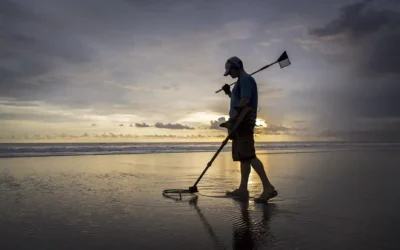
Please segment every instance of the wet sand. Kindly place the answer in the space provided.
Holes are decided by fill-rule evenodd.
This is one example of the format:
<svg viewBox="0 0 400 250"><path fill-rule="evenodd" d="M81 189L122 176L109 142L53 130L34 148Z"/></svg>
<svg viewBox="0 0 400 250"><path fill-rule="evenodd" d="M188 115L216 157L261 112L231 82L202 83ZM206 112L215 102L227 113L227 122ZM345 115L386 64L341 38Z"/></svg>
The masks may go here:
<svg viewBox="0 0 400 250"><path fill-rule="evenodd" d="M218 198L227 190L237 186L240 179L239 165L231 161L230 153L221 153L198 185L199 194L184 196L182 201L176 201L162 196L162 190L170 188L187 188L193 185L214 153L183 153L144 155L75 156L57 157L11 158L0 159L0 249L206 249L397 249L400 229L400 186L398 182L400 174L400 150L367 150L363 151L343 151L279 154L267 154L260 152L259 157L265 165L266 172L280 194L267 204L255 204L251 199L247 202L241 202L226 198ZM253 197L262 191L258 176L252 170L250 178L250 193Z"/></svg>

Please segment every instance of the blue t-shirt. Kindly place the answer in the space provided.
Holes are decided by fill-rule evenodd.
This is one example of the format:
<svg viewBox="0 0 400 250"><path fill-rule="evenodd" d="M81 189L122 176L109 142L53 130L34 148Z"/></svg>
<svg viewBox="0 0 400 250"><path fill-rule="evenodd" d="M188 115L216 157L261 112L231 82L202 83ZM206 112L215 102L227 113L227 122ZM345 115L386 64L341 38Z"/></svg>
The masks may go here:
<svg viewBox="0 0 400 250"><path fill-rule="evenodd" d="M250 97L250 101L248 105L252 108L252 112L250 117L254 125L257 117L258 97L258 93L257 86L256 82L252 76L247 74L248 75L241 76L238 81L234 86L232 90L229 116L232 117L234 110L235 107L239 105L241 99L246 97Z"/></svg>

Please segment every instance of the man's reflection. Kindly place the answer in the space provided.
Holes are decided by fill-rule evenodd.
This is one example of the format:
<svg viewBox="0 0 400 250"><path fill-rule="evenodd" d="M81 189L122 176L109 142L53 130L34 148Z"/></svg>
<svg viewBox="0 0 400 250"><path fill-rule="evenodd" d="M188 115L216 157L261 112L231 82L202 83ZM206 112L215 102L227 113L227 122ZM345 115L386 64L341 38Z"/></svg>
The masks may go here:
<svg viewBox="0 0 400 250"><path fill-rule="evenodd" d="M197 204L198 198L198 196L195 196L189 200L189 204L194 207L208 233L210 236L214 244L215 249L226 249L226 247L220 240L217 236L213 229L211 225L207 220L203 213L201 211Z"/></svg>
<svg viewBox="0 0 400 250"><path fill-rule="evenodd" d="M256 204L255 207L256 210L262 210L262 215L261 220L257 221L252 221L249 210L249 201L238 201L237 203L239 204L241 216L239 221L235 221L233 228L233 241L232 245L233 249L255 249L261 245L266 244L270 239L270 227L269 223L271 216L273 216L276 210L276 204L271 203L267 204Z"/></svg>
<svg viewBox="0 0 400 250"><path fill-rule="evenodd" d="M271 235L269 222L271 217L276 213L276 204L271 203L265 204L255 204L255 211L262 211L261 219L257 221L252 221L249 210L249 201L235 200L235 204L237 204L240 209L238 218L233 225L233 236L232 249L255 249L260 246L265 245L271 240ZM227 249L218 238L211 225L201 211L197 204L197 197L194 197L189 203L194 207L213 241L214 245L216 249Z"/></svg>

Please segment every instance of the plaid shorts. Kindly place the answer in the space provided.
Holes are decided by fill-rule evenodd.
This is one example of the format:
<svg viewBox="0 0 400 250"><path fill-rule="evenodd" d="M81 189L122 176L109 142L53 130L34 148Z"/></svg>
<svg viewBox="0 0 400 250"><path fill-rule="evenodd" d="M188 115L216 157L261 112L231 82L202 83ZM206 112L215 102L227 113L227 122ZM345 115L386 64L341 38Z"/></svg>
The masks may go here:
<svg viewBox="0 0 400 250"><path fill-rule="evenodd" d="M233 161L245 161L250 160L256 157L255 147L254 134L254 124L244 122L243 124L239 125L232 139L232 155Z"/></svg>

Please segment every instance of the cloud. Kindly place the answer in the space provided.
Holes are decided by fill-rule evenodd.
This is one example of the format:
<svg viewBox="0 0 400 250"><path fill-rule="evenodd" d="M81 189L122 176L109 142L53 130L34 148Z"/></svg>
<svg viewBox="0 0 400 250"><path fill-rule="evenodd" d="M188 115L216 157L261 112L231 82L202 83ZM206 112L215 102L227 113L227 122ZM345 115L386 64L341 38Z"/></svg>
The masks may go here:
<svg viewBox="0 0 400 250"><path fill-rule="evenodd" d="M235 18L227 13L223 15L215 10L225 6L225 2L214 2L200 3L194 1L166 4L116 0L111 3L104 0L95 1L89 0L84 3L57 1L43 1L34 4L28 1L19 1L20 5L8 0L0 2L0 22L4 24L0 32L1 46L6 49L0 51L0 97L12 97L19 101L32 101L41 100L46 103L64 109L90 109L103 115L110 115L116 112L130 114L135 107L135 115L142 116L155 115L147 121L165 120L172 122L178 120L183 112L192 111L203 111L208 106L208 102L193 102L193 86L197 84L195 93L199 96L211 93L215 79L210 72L215 72L217 67L223 68L225 53L229 53L229 47L252 38L257 31L258 23L248 18ZM243 6L242 10L251 11L261 17L262 11L255 11L238 2L235 6ZM204 14L208 15L207 22L204 22ZM202 84L209 81L209 85Z"/></svg>
<svg viewBox="0 0 400 250"><path fill-rule="evenodd" d="M272 39L270 39L270 40L257 43L257 45L262 46L269 46L274 43L279 43L283 40L282 39L276 38Z"/></svg>
<svg viewBox="0 0 400 250"><path fill-rule="evenodd" d="M356 40L362 39L369 35L377 32L383 28L397 28L399 18L394 10L386 9L376 10L381 1L367 0L358 2L341 7L339 17L328 23L322 28L316 28L312 30L312 33L321 37L329 37L338 35L343 33L350 37L351 39ZM378 5L374 5L375 2Z"/></svg>
<svg viewBox="0 0 400 250"><path fill-rule="evenodd" d="M141 128L150 127L151 127L151 126L145 123L135 123L135 127Z"/></svg>
<svg viewBox="0 0 400 250"><path fill-rule="evenodd" d="M267 127L255 128L255 134L277 135L297 135L297 133L302 132L308 131L308 129L306 128L296 128L290 127L283 125L281 125L267 124Z"/></svg>
<svg viewBox="0 0 400 250"><path fill-rule="evenodd" d="M219 118L217 119L219 120L211 121L210 122L210 127L208 128L212 129L221 130L226 130L226 128L221 128L219 125L222 123L226 122L226 121L225 117L221 117Z"/></svg>
<svg viewBox="0 0 400 250"><path fill-rule="evenodd" d="M222 76L224 62L232 51L237 51L246 62L249 68L259 64L251 49L260 41L266 41L278 45L284 40L277 35L270 36L263 32L273 10L262 8L267 4L259 0L251 5L244 2L212 1L184 1L156 2L115 0L111 2L104 0L88 0L84 2L58 0L33 2L24 0L18 1L5 0L0 3L0 21L3 25L0 31L0 44L4 49L0 51L0 97L14 98L18 102L30 102L33 106L35 101L40 100L54 110L68 110L69 116L50 115L10 114L14 107L5 108L3 119L48 121L81 120L82 110L88 110L86 116L108 118L116 113L132 115L130 122L135 122L134 117L145 119L153 124L157 121L176 122L188 112L197 112L222 110L219 96L208 97L226 80ZM238 18L233 12L238 10L242 13L251 13L251 16L243 15ZM226 107L218 116L227 111Z"/></svg>
<svg viewBox="0 0 400 250"><path fill-rule="evenodd" d="M130 140L153 139L166 139L164 140L173 139L209 139L225 137L227 135L221 134L186 134L182 135L176 134L152 134L142 135L119 133L106 132L102 133L89 133L85 132L80 134L62 133L27 133L20 135L16 135L12 134L7 136L0 136L1 140L11 141L16 140L26 140L24 141L39 140L43 141L50 140L55 141L78 140L87 140L91 141L102 140L117 140L126 139Z"/></svg>
<svg viewBox="0 0 400 250"><path fill-rule="evenodd" d="M361 75L378 76L393 74L397 75L400 74L399 68L400 66L400 50L397 45L400 41L400 19L398 10L385 9L377 10L374 1L368 0L342 7L339 17L333 20L321 28L310 29L310 34L322 39L332 37L345 37L347 43L341 45L348 46L346 52L351 53L351 56L356 56L355 61Z"/></svg>
<svg viewBox="0 0 400 250"><path fill-rule="evenodd" d="M308 121L302 120L297 120L293 121L293 123L298 124L302 123L306 123Z"/></svg>
<svg viewBox="0 0 400 250"><path fill-rule="evenodd" d="M78 123L95 130L109 127L122 130L130 126L115 128L120 124L133 124L142 120L147 125L162 121L159 126L184 130L202 125L216 128L216 119L229 111L229 99L223 94L213 94L229 79L222 77L224 61L234 52L245 61L246 70L258 69L261 63L270 63L280 55L272 51L288 50L294 66L285 69L288 74L272 69L264 74L258 74L260 117L274 124L285 123L288 116L311 121L311 113L327 123L346 123L350 118L375 117L380 118L397 117L398 95L393 83L398 82L396 51L392 48L398 43L396 9L375 8L373 0L364 4L343 6L343 14L325 25L321 23L343 0L315 3L303 3L284 0L273 3L257 0L250 5L246 2L212 1L133 1L124 0L48 1L6 0L0 2L0 46L0 93L0 122L13 130L13 124L35 121L46 129L43 124L60 128L63 123ZM307 25L319 24L309 31L311 36L298 37ZM322 52L329 65L314 60L320 56L313 52ZM293 29L282 31L283 24ZM382 55L390 59L386 61L380 60ZM284 131L268 131L272 133L284 133ZM311 88L311 83L322 87ZM336 75L325 73L335 71ZM266 82L265 88L260 82ZM99 126L90 127L92 123ZM309 52L301 50L301 46Z"/></svg>
<svg viewBox="0 0 400 250"><path fill-rule="evenodd" d="M359 142L363 141L378 142L400 142L400 130L397 128L390 128L392 129L385 128L382 129L364 129L342 130L334 130L326 129L328 130L323 130L317 135L320 137L339 140L359 141ZM396 125L400 125L399 123Z"/></svg>
<svg viewBox="0 0 400 250"><path fill-rule="evenodd" d="M343 6L340 10L338 17L321 27L311 28L308 33L325 45L339 48L340 53L326 54L325 58L338 70L338 76L335 83L323 89L316 89L314 93L320 104L320 108L324 108L325 122L341 127L345 126L349 129L356 126L355 124L364 119L372 119L381 120L400 117L400 80L400 46L400 13L399 6L384 5L391 2L369 1L363 1ZM363 133L364 136L372 135L376 136L380 134L384 137L384 133ZM351 133L343 133L352 138Z"/></svg>
<svg viewBox="0 0 400 250"><path fill-rule="evenodd" d="M261 42L256 45L265 46L269 46L272 44L269 42Z"/></svg>
<svg viewBox="0 0 400 250"><path fill-rule="evenodd" d="M0 23L4 24L0 30L1 46L8 49L0 51L0 87L7 85L11 89L4 92L17 94L18 87L31 87L17 80L18 78L39 76L68 63L81 63L90 61L96 59L96 53L89 44L84 44L78 36L72 35L66 30L60 27L55 20L50 17L43 15L38 15L30 8L21 4L6 0L0 2L0 7L2 14L0 17ZM52 34L51 39L48 39L48 34ZM22 90L18 93L22 94ZM12 84L16 85L14 88Z"/></svg>
<svg viewBox="0 0 400 250"><path fill-rule="evenodd" d="M171 129L185 129L192 130L195 128L187 126L186 125L178 124L170 124L172 123L165 124L158 122L154 125L156 128Z"/></svg>
<svg viewBox="0 0 400 250"><path fill-rule="evenodd" d="M176 83L169 85L165 85L161 87L163 90L170 91L178 91L180 90L180 86Z"/></svg>
<svg viewBox="0 0 400 250"><path fill-rule="evenodd" d="M104 125L104 123L122 123L135 121L143 118L128 113L127 114L116 112L112 114L106 110L105 111L99 110L94 110L89 108L85 109L78 109L80 108L72 109L73 108L66 109L61 106L49 105L48 103L40 101L18 101L13 98L0 98L0 121L23 121L25 122L34 121L48 125L51 123L63 124L64 123L69 123L92 122L91 126L94 127L100 124Z"/></svg>
<svg viewBox="0 0 400 250"><path fill-rule="evenodd" d="M309 40L298 38L297 39L296 37L295 42L305 45L317 45L321 43L321 41L317 39L311 40L313 39L307 39Z"/></svg>
<svg viewBox="0 0 400 250"><path fill-rule="evenodd" d="M260 83L258 85L258 92L259 96L261 96L265 98L279 98L283 96L285 91L284 88L280 87L267 87L266 84Z"/></svg>

